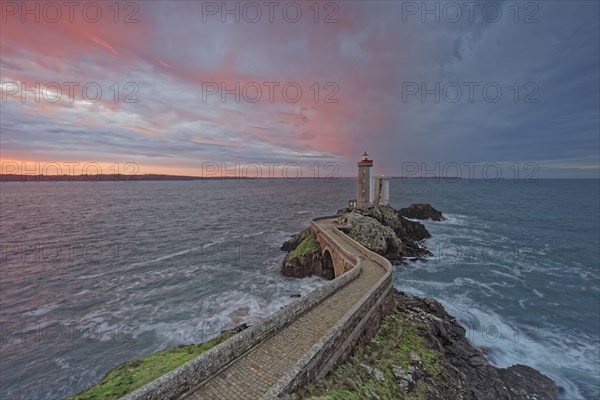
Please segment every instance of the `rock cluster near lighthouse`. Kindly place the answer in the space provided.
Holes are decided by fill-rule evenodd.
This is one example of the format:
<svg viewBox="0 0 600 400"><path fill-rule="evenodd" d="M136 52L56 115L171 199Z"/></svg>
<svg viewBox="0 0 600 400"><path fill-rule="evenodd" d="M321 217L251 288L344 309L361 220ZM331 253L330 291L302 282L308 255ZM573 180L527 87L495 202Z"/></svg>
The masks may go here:
<svg viewBox="0 0 600 400"><path fill-rule="evenodd" d="M370 250L383 256L393 261L401 261L404 249L403 242L397 237L393 229L388 226L382 224L374 218L354 212L341 215L338 219L339 228L349 236Z"/></svg>
<svg viewBox="0 0 600 400"><path fill-rule="evenodd" d="M414 204L407 208L397 210L388 205L379 205L366 208L349 208L338 210L338 216L339 229L370 250L387 258L394 263L401 263L406 259L421 259L431 254L424 245L423 241L431 236L424 225L418 222L407 219L405 214L413 218L433 219L437 221L444 220L443 214L428 204ZM283 262L281 270L284 275L299 278L312 275L323 276L325 272L322 263L320 246L313 233L307 228L284 243L281 249L289 252Z"/></svg>
<svg viewBox="0 0 600 400"><path fill-rule="evenodd" d="M381 255L386 257L395 263L400 263L406 258L420 259L431 254L424 245L423 240L431 237L431 235L423 224L408 219L402 215L399 211L388 205L381 205L360 209L343 209L337 212L342 215L340 221L344 226L344 220L350 220L350 224L340 228L360 243L371 250ZM395 241L389 240L389 246L382 252L375 248L371 248L369 241L366 237L371 231L367 228L362 227L357 222L357 217L351 216L354 214L363 216L369 219L362 219L363 222L368 222L369 227L374 233L381 230L385 227L389 228L400 242L401 250L397 255L393 255L396 249ZM439 211L435 210L432 206L428 205L431 209L442 215Z"/></svg>
<svg viewBox="0 0 600 400"><path fill-rule="evenodd" d="M441 221L445 220L441 212L440 212L434 208L429 204L412 204L407 208L402 208L397 212L401 215L406 218L426 220L426 219L430 219L436 221Z"/></svg>

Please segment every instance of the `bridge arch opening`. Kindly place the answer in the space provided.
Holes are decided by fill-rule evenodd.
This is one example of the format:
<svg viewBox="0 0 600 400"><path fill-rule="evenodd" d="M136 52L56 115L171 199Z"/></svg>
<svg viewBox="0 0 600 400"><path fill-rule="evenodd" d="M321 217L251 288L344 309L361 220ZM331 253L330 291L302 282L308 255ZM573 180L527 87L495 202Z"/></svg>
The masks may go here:
<svg viewBox="0 0 600 400"><path fill-rule="evenodd" d="M325 250L322 257L323 267L323 276L327 279L332 281L335 277L335 271L333 261L331 254L329 250Z"/></svg>

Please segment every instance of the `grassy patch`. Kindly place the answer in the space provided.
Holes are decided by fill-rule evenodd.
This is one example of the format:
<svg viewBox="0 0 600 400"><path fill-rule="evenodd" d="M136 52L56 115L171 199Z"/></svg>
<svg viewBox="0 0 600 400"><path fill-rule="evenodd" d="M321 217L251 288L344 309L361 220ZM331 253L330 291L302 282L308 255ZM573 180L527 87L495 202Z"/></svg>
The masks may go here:
<svg viewBox="0 0 600 400"><path fill-rule="evenodd" d="M415 386L409 394L398 384L398 380L393 373L393 366L405 369L416 366L427 373L428 379L443 379L445 364L439 353L429 348L419 333L422 322L411 319L401 319L396 314L384 318L376 335L369 344L358 349L352 358L335 369L325 378L288 397L290 399L331 400L364 400L369 399L392 400L419 400L427 398L429 383L422 379L417 380ZM368 366L380 370L384 376L384 381L377 380L374 373L369 373L364 366ZM415 359L419 360L417 365Z"/></svg>
<svg viewBox="0 0 600 400"><path fill-rule="evenodd" d="M287 256L288 260L295 259L307 254L318 253L321 249L320 245L316 237L312 231L308 230L302 232L303 236L302 242L291 252Z"/></svg>
<svg viewBox="0 0 600 400"><path fill-rule="evenodd" d="M124 363L109 371L99 383L67 399L68 400L88 400L117 399L131 392L174 369L208 350L232 336L234 333L225 333L218 337L202 344L184 345L160 351L137 360Z"/></svg>

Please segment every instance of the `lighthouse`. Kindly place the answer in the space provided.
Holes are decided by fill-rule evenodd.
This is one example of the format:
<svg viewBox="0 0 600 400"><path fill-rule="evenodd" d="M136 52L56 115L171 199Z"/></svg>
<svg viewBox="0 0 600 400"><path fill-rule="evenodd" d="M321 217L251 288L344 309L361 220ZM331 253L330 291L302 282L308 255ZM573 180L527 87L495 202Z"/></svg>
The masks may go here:
<svg viewBox="0 0 600 400"><path fill-rule="evenodd" d="M373 160L370 160L366 151L362 157L362 158L358 163L358 185L357 200L356 207L361 208L367 207L371 205L370 197L371 193L371 189L370 185L371 179L371 168L373 165Z"/></svg>
<svg viewBox="0 0 600 400"><path fill-rule="evenodd" d="M390 177L382 176L373 176L373 196L372 201L373 205L389 205L389 187Z"/></svg>
<svg viewBox="0 0 600 400"><path fill-rule="evenodd" d="M373 176L371 186L371 168L373 165L373 160L370 159L368 154L365 152L358 164L358 187L356 199L353 199L348 202L348 206L352 208L365 208L374 205L389 205L389 191L390 177L384 176Z"/></svg>

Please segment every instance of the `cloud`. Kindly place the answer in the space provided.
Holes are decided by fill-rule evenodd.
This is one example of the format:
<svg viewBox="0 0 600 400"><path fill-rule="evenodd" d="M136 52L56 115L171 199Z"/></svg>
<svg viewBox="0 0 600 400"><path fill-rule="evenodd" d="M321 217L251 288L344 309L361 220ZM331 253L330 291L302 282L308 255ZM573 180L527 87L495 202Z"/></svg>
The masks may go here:
<svg viewBox="0 0 600 400"><path fill-rule="evenodd" d="M97 44L101 47L107 50L112 54L116 56L118 53L108 42L99 38L95 37L90 37L91 41Z"/></svg>
<svg viewBox="0 0 600 400"><path fill-rule="evenodd" d="M331 159L341 164L341 174L354 175L356 158L366 150L374 157L377 170L389 175L399 174L401 161L445 162L526 160L571 171L572 177L595 168L594 162L569 161L595 156L599 145L598 52L599 44L598 3L580 1L577 8L560 2L544 3L537 16L539 23L515 23L507 2L502 4L504 15L496 24L485 20L478 9L472 22L464 15L458 23L421 21L421 15L407 15L399 2L339 2L338 23L317 23L307 7L301 21L292 24L278 16L271 24L266 16L259 22L222 23L218 15L202 22L202 4L194 2L142 2L135 24L116 23L107 17L98 22L21 23L17 18L3 24L1 72L3 81L25 82L27 89L48 82L80 82L74 102L21 101L19 95L10 95L2 105L1 143L4 157L17 158L27 155L49 159L65 154L65 148L79 157L102 157L125 161L129 157L175 167L206 161ZM93 104L85 100L81 87L90 81L102 87L102 98ZM499 87L503 94L497 102L485 97ZM415 84L420 92L407 96L407 85ZM457 86L463 91L457 102L451 98ZM294 96L296 87L301 87L301 97ZM556 164L545 160L565 160Z"/></svg>

